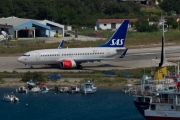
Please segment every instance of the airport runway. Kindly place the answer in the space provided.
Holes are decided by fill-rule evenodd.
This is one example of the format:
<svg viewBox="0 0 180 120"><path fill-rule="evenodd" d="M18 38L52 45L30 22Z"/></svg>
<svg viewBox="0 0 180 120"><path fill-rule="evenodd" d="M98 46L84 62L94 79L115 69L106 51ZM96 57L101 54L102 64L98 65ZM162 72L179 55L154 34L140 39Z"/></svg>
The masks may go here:
<svg viewBox="0 0 180 120"><path fill-rule="evenodd" d="M114 61L106 61L91 63L84 63L82 64L83 68L82 70L103 70L122 69L123 69L142 68L154 66L158 66L159 62L161 48L159 47L155 47L157 48L147 48L133 49L129 49L125 58L113 60ZM17 59L19 56L15 57L0 57L0 72L6 71L10 72L15 71L19 72L36 71L48 71L52 72L69 71L79 71L79 69L70 69L66 70L55 67L54 68L47 66L32 66L35 68L31 69L30 70L29 66L25 66L25 65L18 62ZM180 47L178 46L168 46L170 47L166 47L165 52L166 50L166 58L169 59L180 59ZM175 63L167 63L170 65L175 65Z"/></svg>

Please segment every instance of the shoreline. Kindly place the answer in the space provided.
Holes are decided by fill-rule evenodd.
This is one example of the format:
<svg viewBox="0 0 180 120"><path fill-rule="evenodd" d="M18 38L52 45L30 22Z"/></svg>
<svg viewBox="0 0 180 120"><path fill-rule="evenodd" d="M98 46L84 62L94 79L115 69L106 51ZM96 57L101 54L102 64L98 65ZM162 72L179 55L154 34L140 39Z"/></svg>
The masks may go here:
<svg viewBox="0 0 180 120"><path fill-rule="evenodd" d="M23 86L27 87L27 84L25 83L20 82L16 83L6 83L0 84L0 88L17 88L21 86ZM99 89L121 89L124 87L116 85L114 85L116 84L112 85L107 84L109 83L105 83L103 84L97 84L93 85L95 86ZM63 87L69 87L74 84L63 83L55 84L56 83L51 83L47 82L46 85L48 88L54 88L56 84L58 86L59 85ZM37 85L40 86L42 85ZM83 85L82 83L81 85Z"/></svg>
<svg viewBox="0 0 180 120"><path fill-rule="evenodd" d="M27 83L26 82L22 82L20 78L7 78L2 80L5 80L3 81L5 82L0 84L0 88L17 88L21 86L23 86L27 87ZM80 83L81 79L77 80L72 79L67 82L66 83L64 79L60 79L62 80L52 81L46 81L46 86L50 88L54 88L56 86L54 85L59 85L63 87L70 87L71 85L80 84L83 86L83 83ZM94 82L94 86L95 86L100 89L118 89L116 90L120 89L120 90L125 87L126 84L124 82L120 83L98 83ZM134 85L133 84L132 82L133 87L132 85L133 88L138 87Z"/></svg>

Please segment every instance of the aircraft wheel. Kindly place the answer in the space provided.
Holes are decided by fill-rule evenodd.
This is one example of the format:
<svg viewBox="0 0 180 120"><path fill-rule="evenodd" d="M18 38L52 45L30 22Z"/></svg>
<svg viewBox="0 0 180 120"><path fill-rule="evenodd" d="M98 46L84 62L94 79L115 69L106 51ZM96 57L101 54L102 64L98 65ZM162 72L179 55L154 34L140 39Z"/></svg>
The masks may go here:
<svg viewBox="0 0 180 120"><path fill-rule="evenodd" d="M82 65L78 65L77 67L78 69L82 69Z"/></svg>

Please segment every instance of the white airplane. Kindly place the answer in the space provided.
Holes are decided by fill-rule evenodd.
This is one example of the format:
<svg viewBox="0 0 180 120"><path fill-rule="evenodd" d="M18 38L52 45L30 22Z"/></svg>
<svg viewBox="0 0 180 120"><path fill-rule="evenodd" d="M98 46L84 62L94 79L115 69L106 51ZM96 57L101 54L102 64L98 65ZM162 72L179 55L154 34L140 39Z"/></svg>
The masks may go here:
<svg viewBox="0 0 180 120"><path fill-rule="evenodd" d="M61 69L62 68L66 69L69 68L77 68L82 69L82 67L81 63L99 61L99 62L102 60L113 60L117 58L123 58L125 55L128 49L124 47L124 44L126 36L129 20L124 20L122 24L121 25L112 36L108 42L97 47L75 48L70 48L52 49L48 49L36 50L25 53L24 55L18 58L18 61L26 65L30 66L30 68L33 68L33 65L59 65ZM120 56L116 57L118 56L116 55L122 55Z"/></svg>

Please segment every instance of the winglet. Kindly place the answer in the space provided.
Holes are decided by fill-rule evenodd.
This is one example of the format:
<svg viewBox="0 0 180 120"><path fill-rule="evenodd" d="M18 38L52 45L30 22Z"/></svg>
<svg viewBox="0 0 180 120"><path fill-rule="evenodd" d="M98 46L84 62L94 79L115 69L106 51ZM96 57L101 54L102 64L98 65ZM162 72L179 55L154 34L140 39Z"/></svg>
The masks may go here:
<svg viewBox="0 0 180 120"><path fill-rule="evenodd" d="M118 58L124 58L127 52L128 48L126 49L125 50L121 56Z"/></svg>
<svg viewBox="0 0 180 120"><path fill-rule="evenodd" d="M65 40L62 40L58 47L58 49L62 49L64 41Z"/></svg>

